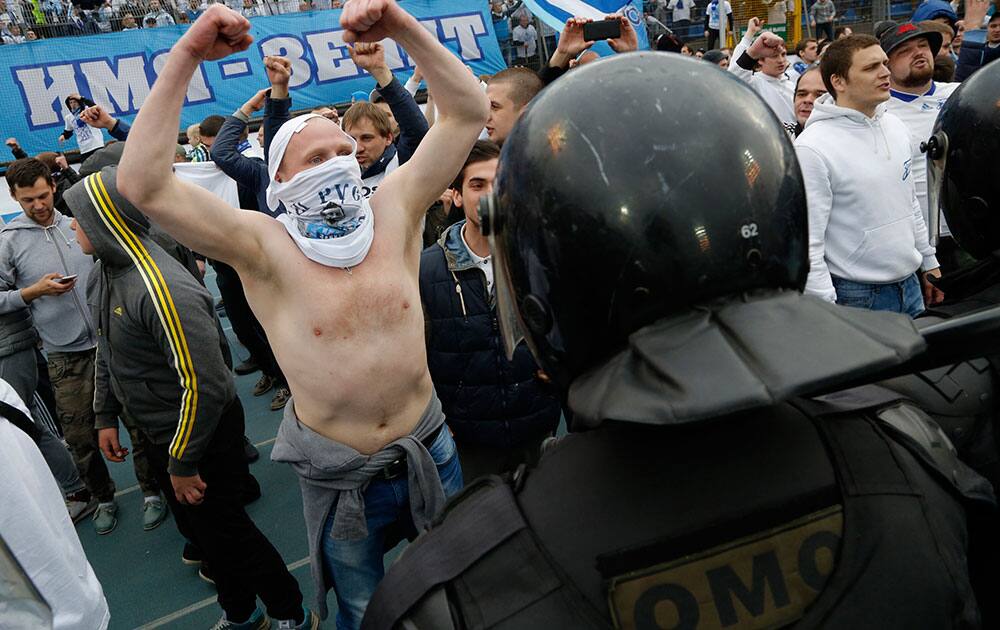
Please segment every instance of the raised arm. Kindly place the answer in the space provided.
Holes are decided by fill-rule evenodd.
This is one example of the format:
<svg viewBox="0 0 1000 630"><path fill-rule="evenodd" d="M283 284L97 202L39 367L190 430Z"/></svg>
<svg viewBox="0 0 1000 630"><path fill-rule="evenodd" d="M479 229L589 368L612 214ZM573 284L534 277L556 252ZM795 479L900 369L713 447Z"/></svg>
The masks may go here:
<svg viewBox="0 0 1000 630"><path fill-rule="evenodd" d="M179 180L172 171L181 111L188 83L201 62L221 59L232 53L244 50L250 45L249 22L237 13L217 3L209 8L171 49L166 63L141 109L130 132L119 168L118 181L120 193L180 242L195 251L238 268L259 268L263 260L260 241L261 216L257 213L239 211L206 190Z"/></svg>
<svg viewBox="0 0 1000 630"><path fill-rule="evenodd" d="M754 35L761 30L761 21L755 17L750 20L747 33L734 50L733 55L735 62L730 64L729 71L748 83L752 80L757 64L761 59L785 54L784 42L781 37L770 32L762 32L758 38L753 39Z"/></svg>
<svg viewBox="0 0 1000 630"><path fill-rule="evenodd" d="M21 148L16 138L11 137L6 140L6 144L12 152L14 159L23 159L29 157L27 153Z"/></svg>
<svg viewBox="0 0 1000 630"><path fill-rule="evenodd" d="M107 129L112 138L121 141L126 141L131 127L124 121L116 119L109 114L99 105L94 105L84 110L81 114L81 118L84 122L92 127Z"/></svg>
<svg viewBox="0 0 1000 630"><path fill-rule="evenodd" d="M359 43L349 49L352 60L360 67L367 71L377 81L377 90L385 100L398 124L400 133L397 143L397 153L400 165L406 163L416 150L429 128L427 121L413 97L394 76L385 61L383 47L377 43Z"/></svg>
<svg viewBox="0 0 1000 630"><path fill-rule="evenodd" d="M290 119L291 100L288 89L291 71L291 64L287 59L275 56L264 57L264 63L271 86L269 93L265 100L265 112L263 121L264 133L264 160L269 163L270 147L271 142L279 128Z"/></svg>
<svg viewBox="0 0 1000 630"><path fill-rule="evenodd" d="M373 198L373 205L401 208L407 212L415 223L422 218L426 210L450 184L461 168L488 118L488 103L475 76L466 69L463 63L393 0L352 0L340 15L346 41L379 41L389 36L403 47L410 58L421 68L429 90L435 95L436 121L410 160L387 177Z"/></svg>
<svg viewBox="0 0 1000 630"><path fill-rule="evenodd" d="M238 151L241 136L246 129L250 117L262 108L266 97L266 90L260 90L230 116L227 117L217 135L212 147L212 157L219 169L233 180L256 193L261 181L260 172L266 173L266 166L260 161L246 157Z"/></svg>

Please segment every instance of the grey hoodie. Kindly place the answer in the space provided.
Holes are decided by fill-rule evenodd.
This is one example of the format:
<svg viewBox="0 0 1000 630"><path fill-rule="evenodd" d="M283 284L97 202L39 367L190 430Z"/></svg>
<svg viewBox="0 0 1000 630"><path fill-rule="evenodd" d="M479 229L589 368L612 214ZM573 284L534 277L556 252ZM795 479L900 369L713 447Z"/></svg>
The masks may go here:
<svg viewBox="0 0 1000 630"><path fill-rule="evenodd" d="M46 352L73 352L91 350L96 344L95 331L85 305L85 284L94 263L92 258L82 252L70 227L71 219L55 210L52 226L43 227L25 215L18 216L0 230L0 315L28 307ZM42 296L26 305L19 290L32 285L48 273L59 273L63 275L79 275L74 290L58 296Z"/></svg>
<svg viewBox="0 0 1000 630"><path fill-rule="evenodd" d="M117 193L115 182L117 167L108 167L78 183L66 193L66 200L100 260L87 285L87 297L99 335L95 396L96 427L117 427L117 417L123 409L156 444L169 443L169 473L181 476L193 476L223 412L235 400L235 389L228 362L229 350L215 315L213 298L191 273L149 236L150 225L146 217Z"/></svg>

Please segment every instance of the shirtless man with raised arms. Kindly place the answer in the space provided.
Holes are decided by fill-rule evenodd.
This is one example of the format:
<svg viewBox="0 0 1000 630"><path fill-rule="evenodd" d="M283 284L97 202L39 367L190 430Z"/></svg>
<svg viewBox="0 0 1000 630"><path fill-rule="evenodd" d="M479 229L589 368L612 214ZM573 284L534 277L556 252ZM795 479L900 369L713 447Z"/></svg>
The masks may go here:
<svg viewBox="0 0 1000 630"><path fill-rule="evenodd" d="M187 84L200 63L221 59L250 46L249 21L221 5L212 5L177 42L134 123L117 174L118 191L184 245L236 268L243 281L250 305L264 327L292 392L271 458L291 463L300 476L314 575L320 590L320 612L325 614L325 590L335 585L339 606L337 628L359 627L367 601L382 575L382 552L394 544L386 530L411 534L432 520L448 494L461 487L461 472L426 365L423 322L418 283L422 216L457 174L488 117L488 105L478 83L460 61L392 0L351 0L340 16L346 42L395 40L421 69L436 98L437 120L409 162L389 175L369 202L360 196L361 181L352 138L330 119L308 114L285 122L271 142L269 203L282 202L288 212L277 221L259 212L236 210L206 191L171 175L179 119ZM189 481L197 492L205 489L197 475Z"/></svg>

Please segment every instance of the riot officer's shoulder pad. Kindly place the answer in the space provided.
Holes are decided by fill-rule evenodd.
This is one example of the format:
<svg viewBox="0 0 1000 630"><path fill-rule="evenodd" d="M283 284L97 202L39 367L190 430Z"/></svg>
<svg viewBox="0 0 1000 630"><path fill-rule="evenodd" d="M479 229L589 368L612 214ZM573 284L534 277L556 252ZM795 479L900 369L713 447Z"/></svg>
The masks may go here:
<svg viewBox="0 0 1000 630"><path fill-rule="evenodd" d="M877 410L876 415L882 425L896 442L905 447L925 465L932 469L959 493L963 498L979 503L996 504L991 485L959 459L957 451L943 430L929 415L909 401L901 401Z"/></svg>

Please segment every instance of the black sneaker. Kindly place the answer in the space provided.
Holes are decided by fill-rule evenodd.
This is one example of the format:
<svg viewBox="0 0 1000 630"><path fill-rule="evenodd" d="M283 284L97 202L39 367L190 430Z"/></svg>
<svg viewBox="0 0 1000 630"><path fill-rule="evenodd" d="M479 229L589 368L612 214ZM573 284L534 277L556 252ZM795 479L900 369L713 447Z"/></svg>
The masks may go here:
<svg viewBox="0 0 1000 630"><path fill-rule="evenodd" d="M252 395L256 397L264 395L274 387L274 379L266 374L262 374L252 389Z"/></svg>
<svg viewBox="0 0 1000 630"><path fill-rule="evenodd" d="M181 560L185 565L198 566L202 564L203 556L199 548L190 542L186 542L183 549Z"/></svg>
<svg viewBox="0 0 1000 630"><path fill-rule="evenodd" d="M203 561L200 568L198 574L201 579L215 586L214 572L210 570L209 565Z"/></svg>
<svg viewBox="0 0 1000 630"><path fill-rule="evenodd" d="M257 371L260 369L258 364L251 357L234 368L234 372L238 375L247 375Z"/></svg>
<svg viewBox="0 0 1000 630"><path fill-rule="evenodd" d="M261 489L259 483L252 474L248 474L240 494L241 503L245 506L257 500L261 497Z"/></svg>
<svg viewBox="0 0 1000 630"><path fill-rule="evenodd" d="M251 463L255 462L259 459L260 455L258 450L244 435L244 445L243 447L245 459L247 463Z"/></svg>

